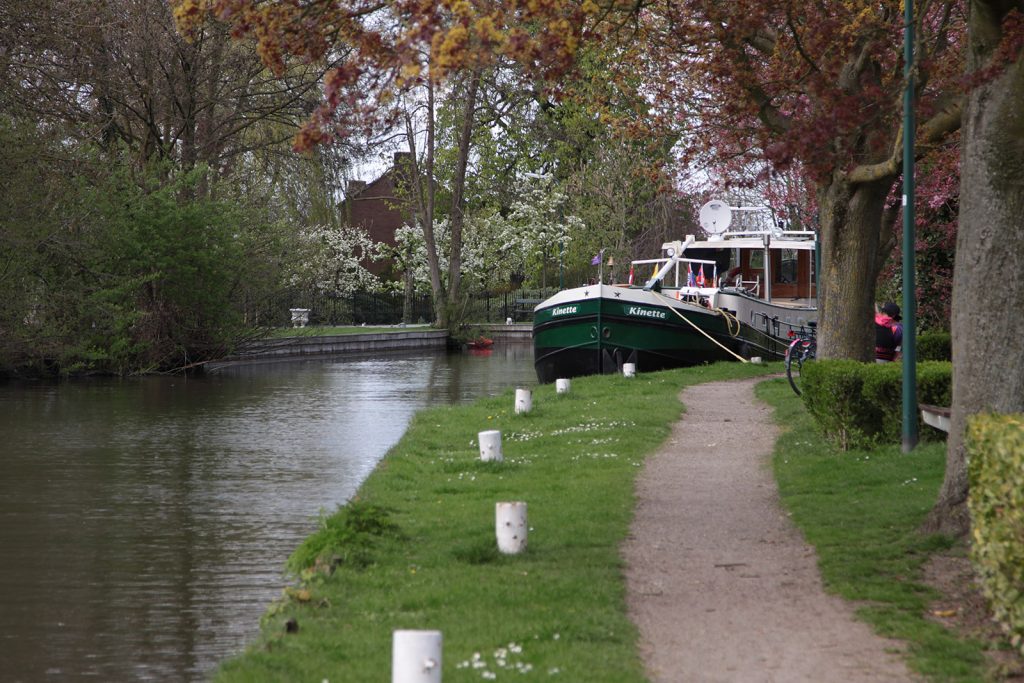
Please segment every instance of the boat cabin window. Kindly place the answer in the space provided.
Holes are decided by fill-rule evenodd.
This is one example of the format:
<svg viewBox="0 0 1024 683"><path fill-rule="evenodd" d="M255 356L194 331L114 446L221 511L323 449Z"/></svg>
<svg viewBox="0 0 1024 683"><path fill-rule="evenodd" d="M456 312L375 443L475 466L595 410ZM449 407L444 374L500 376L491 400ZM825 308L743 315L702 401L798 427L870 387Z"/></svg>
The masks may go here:
<svg viewBox="0 0 1024 683"><path fill-rule="evenodd" d="M764 252L761 250L754 250L749 253L749 269L754 270L764 270Z"/></svg>
<svg viewBox="0 0 1024 683"><path fill-rule="evenodd" d="M781 250L777 253L777 258L773 258L772 278L774 284L796 284L798 280L798 250L787 249Z"/></svg>
<svg viewBox="0 0 1024 683"><path fill-rule="evenodd" d="M786 249L772 251L771 258L772 298L814 298L813 252L809 250L795 250Z"/></svg>

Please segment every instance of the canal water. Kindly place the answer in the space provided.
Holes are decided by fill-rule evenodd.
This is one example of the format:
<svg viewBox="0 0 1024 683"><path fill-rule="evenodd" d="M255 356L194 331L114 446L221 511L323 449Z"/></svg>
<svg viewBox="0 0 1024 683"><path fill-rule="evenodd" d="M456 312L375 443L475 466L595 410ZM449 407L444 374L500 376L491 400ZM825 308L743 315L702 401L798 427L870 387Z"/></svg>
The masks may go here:
<svg viewBox="0 0 1024 683"><path fill-rule="evenodd" d="M401 437L415 411L426 406L462 402L535 382L530 345L507 345L488 355L435 354L363 359L295 361L232 366L199 378L153 378L0 385L0 681L206 681L220 660L239 652L256 635L260 616L286 585L282 564L298 543L315 529L319 512L332 510L349 499L385 452Z"/></svg>

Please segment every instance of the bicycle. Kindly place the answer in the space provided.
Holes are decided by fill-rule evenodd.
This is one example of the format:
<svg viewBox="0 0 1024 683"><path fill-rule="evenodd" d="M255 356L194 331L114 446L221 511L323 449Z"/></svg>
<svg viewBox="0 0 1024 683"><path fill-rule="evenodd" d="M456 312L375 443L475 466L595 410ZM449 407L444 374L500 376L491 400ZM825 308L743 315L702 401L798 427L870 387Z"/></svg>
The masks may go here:
<svg viewBox="0 0 1024 683"><path fill-rule="evenodd" d="M789 333L793 338L786 350L785 357L786 376L794 392L800 397L801 392L798 385L803 364L815 358L816 354L816 341L815 326L812 322L808 329L800 328Z"/></svg>

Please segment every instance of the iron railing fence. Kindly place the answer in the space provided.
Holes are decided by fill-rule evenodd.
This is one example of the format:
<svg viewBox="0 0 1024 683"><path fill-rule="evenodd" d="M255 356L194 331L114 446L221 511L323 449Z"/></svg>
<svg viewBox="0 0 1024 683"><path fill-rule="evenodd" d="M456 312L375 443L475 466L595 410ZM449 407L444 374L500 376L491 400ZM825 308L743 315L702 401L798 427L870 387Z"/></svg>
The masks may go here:
<svg viewBox="0 0 1024 683"><path fill-rule="evenodd" d="M405 298L402 294L367 292L355 292L341 296L331 296L326 294L297 291L284 291L246 307L246 320L251 324L266 327L287 327L292 325L291 309L309 309L309 325L387 325L402 323ZM433 321L433 309L430 296L417 294L412 298L410 323L424 323Z"/></svg>
<svg viewBox="0 0 1024 683"><path fill-rule="evenodd" d="M309 309L309 325L391 325L403 322L404 296L398 293L355 292L341 297L293 290L283 291L259 301L245 304L245 319L250 324L265 327L288 327L292 325L291 309ZM462 318L470 323L505 323L510 319L516 323L533 321L533 306L556 293L556 288L542 289L522 289L500 292L481 291L469 293ZM431 297L427 295L413 295L410 323L429 323L435 319Z"/></svg>
<svg viewBox="0 0 1024 683"><path fill-rule="evenodd" d="M558 288L549 288L545 289L521 289L503 292L480 292L470 295L469 300L472 304L467 310L466 320L473 322L504 323L510 320L517 323L524 322L531 322L533 318L533 310L536 305L556 293Z"/></svg>

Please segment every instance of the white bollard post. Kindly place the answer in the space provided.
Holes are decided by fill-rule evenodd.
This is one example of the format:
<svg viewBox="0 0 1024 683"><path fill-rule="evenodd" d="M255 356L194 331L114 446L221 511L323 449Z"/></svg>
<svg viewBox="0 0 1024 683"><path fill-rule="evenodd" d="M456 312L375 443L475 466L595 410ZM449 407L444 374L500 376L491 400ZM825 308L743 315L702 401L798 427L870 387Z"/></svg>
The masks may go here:
<svg viewBox="0 0 1024 683"><path fill-rule="evenodd" d="M517 554L525 550L527 543L527 503L518 502L496 502L496 534L499 551L504 554Z"/></svg>
<svg viewBox="0 0 1024 683"><path fill-rule="evenodd" d="M622 367L623 377L634 377L636 373L636 367L634 363L624 363Z"/></svg>
<svg viewBox="0 0 1024 683"><path fill-rule="evenodd" d="M441 683L442 632L435 630L394 630L393 637L392 683Z"/></svg>
<svg viewBox="0 0 1024 683"><path fill-rule="evenodd" d="M518 414L531 412L532 407L532 391L528 388L517 388L515 396L515 413Z"/></svg>
<svg viewBox="0 0 1024 683"><path fill-rule="evenodd" d="M478 438L480 454L481 461L494 461L499 462L503 461L501 438L501 432L497 430L482 431L478 433Z"/></svg>
<svg viewBox="0 0 1024 683"><path fill-rule="evenodd" d="M569 379L556 379L556 394L565 394L569 392L571 384Z"/></svg>

